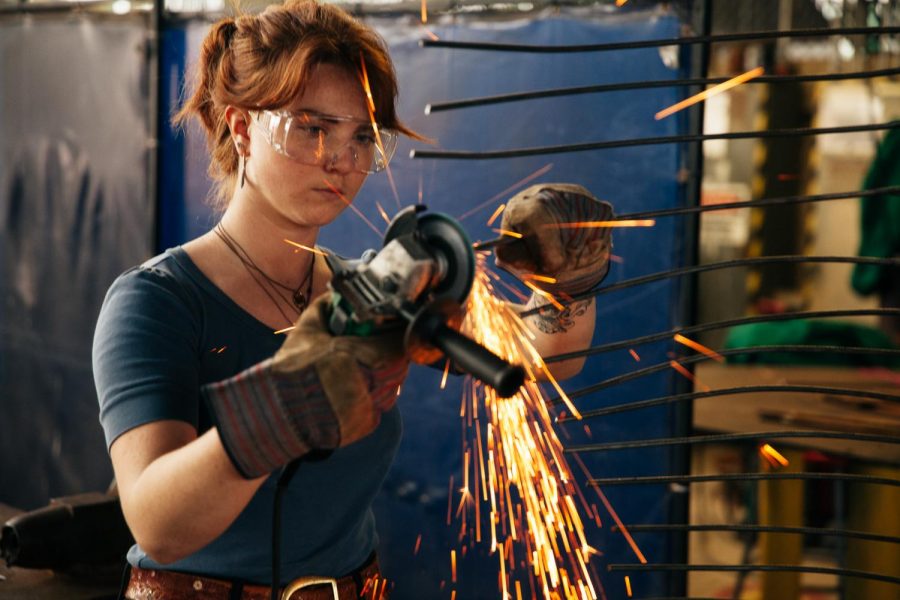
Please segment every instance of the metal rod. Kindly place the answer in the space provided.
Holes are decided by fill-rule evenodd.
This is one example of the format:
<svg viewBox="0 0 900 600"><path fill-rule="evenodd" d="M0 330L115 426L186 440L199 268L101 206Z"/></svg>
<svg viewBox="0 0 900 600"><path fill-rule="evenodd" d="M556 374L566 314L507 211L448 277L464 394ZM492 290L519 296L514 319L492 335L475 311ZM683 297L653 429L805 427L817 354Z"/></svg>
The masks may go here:
<svg viewBox="0 0 900 600"><path fill-rule="evenodd" d="M792 313L781 313L737 318L705 323L693 326L656 333L604 344L577 351L544 357L544 362L549 363L556 362L578 357L589 356L617 350L627 349L632 347L663 340L670 339L676 334L689 335L735 326L764 322L782 321L803 318L825 318L867 316L895 316L900 317L900 308L878 308L874 309L855 309L811 311L800 311Z"/></svg>
<svg viewBox="0 0 900 600"><path fill-rule="evenodd" d="M880 35L900 33L900 26L884 26L880 27L856 27L797 29L788 31L768 30L761 31L648 40L594 44L570 45L535 45L464 41L436 40L422 39L419 46L434 48L446 48L464 50L484 50L498 52L556 53L571 53L609 51L649 48L656 48L665 46L740 41L756 41L764 39L819 37L837 35Z"/></svg>
<svg viewBox="0 0 900 600"><path fill-rule="evenodd" d="M568 453L597 452L676 445L689 445L728 442L748 440L779 439L837 439L879 443L900 444L900 436L826 431L775 431L701 435L677 437L648 439L622 442L614 442L567 447L564 452Z"/></svg>
<svg viewBox="0 0 900 600"><path fill-rule="evenodd" d="M569 87L504 94L451 101L438 102L427 104L425 108L425 114L473 107L554 97L636 90L700 85L717 84L730 80L730 77L704 77L681 79L641 81ZM833 81L863 78L867 79L900 74L900 67L850 72L800 75L763 75L747 81L748 84L798 82Z"/></svg>
<svg viewBox="0 0 900 600"><path fill-rule="evenodd" d="M606 567L610 571L722 571L727 572L748 571L817 573L866 579L900 584L900 577L896 577L858 570L798 565L705 565L671 564L611 564Z"/></svg>
<svg viewBox="0 0 900 600"><path fill-rule="evenodd" d="M728 532L751 532L758 533L762 532L813 535L818 535L830 537L850 538L889 543L900 544L900 537L876 534L865 532L825 528L801 527L767 526L751 524L732 525L718 524L701 525L697 524L633 524L625 526L630 533L641 532L687 531L692 532L717 531ZM619 530L618 526L614 524L609 529L614 532Z"/></svg>
<svg viewBox="0 0 900 600"><path fill-rule="evenodd" d="M900 395L894 395L862 390L830 387L797 385L764 385L760 386L741 386L667 396L591 410L580 411L584 419L643 409L686 400L723 396L733 396L751 393L767 393L771 392L788 393L802 393L829 394L880 400L895 402L900 402ZM558 419L560 423L576 419L567 415ZM566 395L572 396L575 392ZM558 403L558 399L552 402Z"/></svg>
<svg viewBox="0 0 900 600"><path fill-rule="evenodd" d="M599 150L617 148L726 139L749 139L753 138L764 139L875 131L890 129L900 127L900 122L892 121L883 123L840 127L796 128L709 134L692 134L628 139L504 150L484 151L448 150L431 150L415 149L410 151L410 159L442 159L475 160L500 159Z"/></svg>
<svg viewBox="0 0 900 600"><path fill-rule="evenodd" d="M588 485L608 486L617 485L642 485L684 483L701 483L731 481L810 480L848 481L853 482L900 487L900 479L873 476L862 474L813 472L800 472L796 473L732 473L708 475L679 475L645 476L594 478L587 480Z"/></svg>
<svg viewBox="0 0 900 600"><path fill-rule="evenodd" d="M743 201L693 207L683 207L640 212L617 215L613 220L627 220L652 218L735 209L740 208L758 208L776 205L791 204L860 198L881 195L889 195L900 194L900 186L887 186L876 188L814 195L794 196Z"/></svg>
<svg viewBox="0 0 900 600"><path fill-rule="evenodd" d="M776 346L763 346L727 349L717 352L724 357L743 354L756 354L774 352L791 352L816 354L829 353L838 353L846 355L900 356L900 349L833 346L790 345L780 345ZM654 365L610 378L567 394L570 399L576 398L644 376L671 369L671 364L667 362ZM700 354L690 356L680 357L678 362L683 366L711 360L708 356ZM561 400L557 397L547 401L551 404L556 404Z"/></svg>
<svg viewBox="0 0 900 600"><path fill-rule="evenodd" d="M610 292L670 278L704 272L737 267L770 264L797 263L835 263L868 264L888 266L900 266L900 257L890 258L863 257L853 256L819 256L785 255L781 256L757 257L737 259L667 270L626 280L573 296L573 301L582 300ZM540 312L545 307L537 307L518 313L523 317Z"/></svg>

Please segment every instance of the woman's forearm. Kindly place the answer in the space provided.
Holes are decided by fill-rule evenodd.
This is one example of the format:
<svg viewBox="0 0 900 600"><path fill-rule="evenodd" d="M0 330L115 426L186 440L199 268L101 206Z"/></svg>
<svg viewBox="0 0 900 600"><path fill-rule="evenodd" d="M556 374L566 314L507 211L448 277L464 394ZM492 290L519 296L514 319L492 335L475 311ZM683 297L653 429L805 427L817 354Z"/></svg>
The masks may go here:
<svg viewBox="0 0 900 600"><path fill-rule="evenodd" d="M111 449L124 514L136 541L151 558L161 563L174 562L195 552L222 534L247 505L266 477L246 480L235 470L219 439L217 430L212 429L197 438L192 427L184 423L164 421L142 426L126 433L115 442Z"/></svg>

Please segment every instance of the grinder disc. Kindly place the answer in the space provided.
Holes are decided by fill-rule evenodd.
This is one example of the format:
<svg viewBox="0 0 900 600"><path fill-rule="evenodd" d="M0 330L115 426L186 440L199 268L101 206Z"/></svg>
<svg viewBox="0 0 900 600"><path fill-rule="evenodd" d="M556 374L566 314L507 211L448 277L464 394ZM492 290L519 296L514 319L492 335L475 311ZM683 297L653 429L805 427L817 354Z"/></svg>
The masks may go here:
<svg viewBox="0 0 900 600"><path fill-rule="evenodd" d="M463 306L471 290L475 274L475 258L472 244L467 235L456 220L442 213L427 213L418 217L417 232L426 240L428 245L439 257L446 267L446 273L434 290L432 295L435 302L452 301Z"/></svg>

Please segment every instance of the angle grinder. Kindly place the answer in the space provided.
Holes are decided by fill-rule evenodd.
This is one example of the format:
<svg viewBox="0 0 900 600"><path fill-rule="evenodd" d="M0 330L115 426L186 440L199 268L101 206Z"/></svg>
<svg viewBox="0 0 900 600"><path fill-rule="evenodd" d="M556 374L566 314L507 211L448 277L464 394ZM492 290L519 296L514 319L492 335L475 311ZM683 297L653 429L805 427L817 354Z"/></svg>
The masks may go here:
<svg viewBox="0 0 900 600"><path fill-rule="evenodd" d="M403 329L407 351L415 362L430 365L445 355L455 369L470 374L495 390L502 397L512 396L524 382L525 372L521 366L511 364L457 331L475 275L475 258L472 244L457 220L440 213L428 213L423 205L414 205L401 210L390 223L380 251L369 250L359 259L347 260L330 253L326 259L333 273L331 285L334 296L329 325L335 335L369 335L377 331Z"/></svg>

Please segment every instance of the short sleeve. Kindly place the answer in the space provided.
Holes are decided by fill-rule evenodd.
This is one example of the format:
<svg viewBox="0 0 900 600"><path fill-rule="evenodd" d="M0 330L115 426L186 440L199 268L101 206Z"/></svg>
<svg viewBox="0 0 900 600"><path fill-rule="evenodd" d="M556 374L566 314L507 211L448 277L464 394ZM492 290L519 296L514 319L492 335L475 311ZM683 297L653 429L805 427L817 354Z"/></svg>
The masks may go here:
<svg viewBox="0 0 900 600"><path fill-rule="evenodd" d="M199 392L198 353L202 314L174 276L160 269L144 266L130 270L118 278L110 288L102 306L94 336L92 354L93 373L100 407L100 421L105 434L107 448L123 433L138 426L155 421L174 419L198 426L200 396Z"/></svg>

